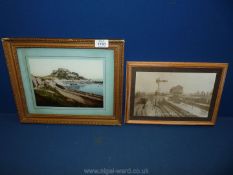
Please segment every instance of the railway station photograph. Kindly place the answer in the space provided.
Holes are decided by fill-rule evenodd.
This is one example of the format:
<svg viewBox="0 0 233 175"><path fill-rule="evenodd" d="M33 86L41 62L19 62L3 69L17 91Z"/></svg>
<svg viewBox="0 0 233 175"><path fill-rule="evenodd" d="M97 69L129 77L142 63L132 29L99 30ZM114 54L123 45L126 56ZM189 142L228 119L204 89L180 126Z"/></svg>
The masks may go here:
<svg viewBox="0 0 233 175"><path fill-rule="evenodd" d="M209 114L210 105L216 78L216 73L190 72L136 72L135 85L135 89L134 108L133 110L134 116L159 117L190 117L207 118Z"/></svg>

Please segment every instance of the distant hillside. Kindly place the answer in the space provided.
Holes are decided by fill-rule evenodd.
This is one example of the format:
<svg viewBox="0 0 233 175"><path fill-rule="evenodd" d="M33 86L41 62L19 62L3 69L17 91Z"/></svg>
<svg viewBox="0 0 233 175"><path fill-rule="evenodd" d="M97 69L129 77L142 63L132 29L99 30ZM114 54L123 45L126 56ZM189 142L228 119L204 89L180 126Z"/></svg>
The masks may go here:
<svg viewBox="0 0 233 175"><path fill-rule="evenodd" d="M71 72L70 70L63 68L58 68L57 70L53 70L51 74L50 75L51 77L55 77L59 79L75 80L80 80L82 79L84 80L87 79L81 76L77 73L75 72Z"/></svg>

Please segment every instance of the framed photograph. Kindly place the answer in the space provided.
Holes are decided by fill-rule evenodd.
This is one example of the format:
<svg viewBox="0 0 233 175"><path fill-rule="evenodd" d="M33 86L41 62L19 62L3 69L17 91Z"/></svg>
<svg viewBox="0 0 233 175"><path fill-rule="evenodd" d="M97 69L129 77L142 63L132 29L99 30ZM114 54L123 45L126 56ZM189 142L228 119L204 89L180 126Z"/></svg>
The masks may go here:
<svg viewBox="0 0 233 175"><path fill-rule="evenodd" d="M83 124L110 125L120 125L122 113L122 89L124 46L124 40L105 40L83 39L57 39L13 38L6 38L2 40L5 54L17 107L21 123L28 123Z"/></svg>
<svg viewBox="0 0 233 175"><path fill-rule="evenodd" d="M228 64L224 63L195 63L173 62L127 62L127 69L126 94L126 104L125 123L143 124L166 124L189 125L213 125L215 124L219 106L225 78L227 71Z"/></svg>

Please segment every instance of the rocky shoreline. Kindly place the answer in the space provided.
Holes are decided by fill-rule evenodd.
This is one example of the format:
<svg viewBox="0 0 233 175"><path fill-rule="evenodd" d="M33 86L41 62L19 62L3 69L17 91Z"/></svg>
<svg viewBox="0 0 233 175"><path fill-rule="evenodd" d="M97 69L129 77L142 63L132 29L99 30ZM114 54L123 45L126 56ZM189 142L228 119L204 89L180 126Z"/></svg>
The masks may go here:
<svg viewBox="0 0 233 175"><path fill-rule="evenodd" d="M62 74L63 76L61 77L57 75L52 75L55 74L59 74L59 72L57 71L53 71L53 73L49 76L40 77L31 75L31 78L35 96L37 106L42 106L65 107L103 107L103 96L94 94L92 93L82 92L77 90L73 90L69 88L69 84L74 83L86 84L95 83L100 83L102 82L97 82L81 77L76 73L72 73L68 72L68 77L64 76L64 73ZM66 79L63 78L65 77Z"/></svg>

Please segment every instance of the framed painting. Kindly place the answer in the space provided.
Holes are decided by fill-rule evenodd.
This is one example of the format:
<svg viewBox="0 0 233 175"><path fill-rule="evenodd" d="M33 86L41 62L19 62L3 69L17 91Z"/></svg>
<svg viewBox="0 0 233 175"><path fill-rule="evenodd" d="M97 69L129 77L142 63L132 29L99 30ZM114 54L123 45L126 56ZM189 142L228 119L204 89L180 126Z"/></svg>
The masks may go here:
<svg viewBox="0 0 233 175"><path fill-rule="evenodd" d="M24 38L4 38L2 40L7 63L20 120L23 123L34 123L79 124L114 125L121 125L122 110L121 106L122 102L122 84L123 72L124 44L124 40L105 40L83 39L46 39Z"/></svg>
<svg viewBox="0 0 233 175"><path fill-rule="evenodd" d="M126 94L126 102L125 123L143 124L166 124L189 125L213 125L215 124L227 70L228 64L224 63L201 63L167 62L127 62L127 69Z"/></svg>

